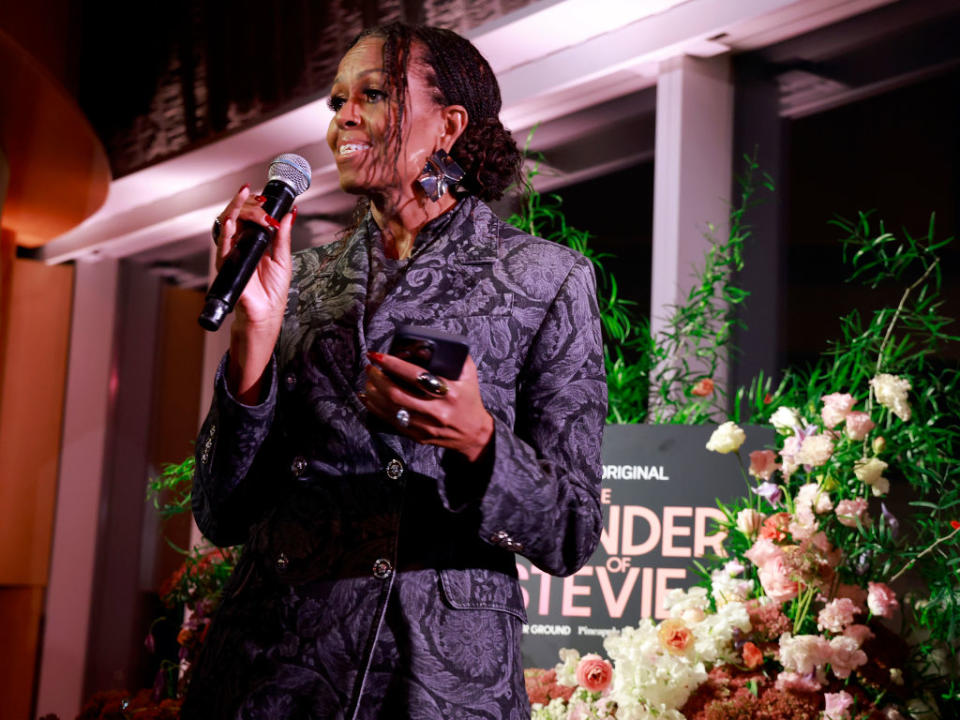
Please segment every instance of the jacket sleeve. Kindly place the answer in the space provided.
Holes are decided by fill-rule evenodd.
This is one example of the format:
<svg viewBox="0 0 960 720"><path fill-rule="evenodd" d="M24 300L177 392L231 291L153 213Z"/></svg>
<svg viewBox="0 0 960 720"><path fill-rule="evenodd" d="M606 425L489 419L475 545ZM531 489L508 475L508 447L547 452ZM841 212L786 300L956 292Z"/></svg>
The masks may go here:
<svg viewBox="0 0 960 720"><path fill-rule="evenodd" d="M269 450L267 440L274 416L277 399L276 358L272 360L264 379L266 392L259 405L253 406L243 404L232 395L227 387L225 372L228 356L224 355L217 372L211 408L203 424L195 446L195 471L192 495L192 508L197 525L206 538L218 546L234 545L246 542L250 525L259 518L271 491L257 467L268 461Z"/></svg>
<svg viewBox="0 0 960 720"><path fill-rule="evenodd" d="M589 261L579 256L556 295L530 347L519 380L515 428L495 417L493 444L488 461L490 465L489 481L479 501L481 538L487 542L524 555L544 571L560 576L574 573L588 561L599 540L602 523L600 500L600 448L605 420L607 392L594 275Z"/></svg>

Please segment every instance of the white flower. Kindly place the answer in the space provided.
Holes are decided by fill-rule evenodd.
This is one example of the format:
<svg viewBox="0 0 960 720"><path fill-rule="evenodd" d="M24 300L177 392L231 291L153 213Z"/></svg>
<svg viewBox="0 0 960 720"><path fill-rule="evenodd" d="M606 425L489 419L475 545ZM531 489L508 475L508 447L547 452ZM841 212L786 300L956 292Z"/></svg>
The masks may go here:
<svg viewBox="0 0 960 720"><path fill-rule="evenodd" d="M580 654L576 649L566 648L561 648L558 653L561 660L555 667L558 684L569 686L577 686L576 671L577 666L580 660Z"/></svg>
<svg viewBox="0 0 960 720"><path fill-rule="evenodd" d="M806 437L802 442L800 449L795 458L796 462L800 464L815 466L820 466L826 463L832 455L833 449L833 440L828 434L818 434Z"/></svg>
<svg viewBox="0 0 960 720"><path fill-rule="evenodd" d="M857 478L872 488L873 495L878 496L886 494L889 490L889 480L881 476L884 471L888 466L887 462L875 458L863 458L855 463L854 472Z"/></svg>
<svg viewBox="0 0 960 720"><path fill-rule="evenodd" d="M890 410L904 421L909 421L911 417L911 409L907 397L907 393L912 387L909 380L890 374L882 373L873 378L870 382L877 400L880 404Z"/></svg>
<svg viewBox="0 0 960 720"><path fill-rule="evenodd" d="M712 434L705 448L723 454L733 452L738 450L746 440L746 436L743 430L737 426L734 422L728 421L719 426Z"/></svg>
<svg viewBox="0 0 960 720"><path fill-rule="evenodd" d="M798 411L793 408L783 406L778 408L770 418L771 423L777 431L783 434L789 434L804 426L804 423Z"/></svg>

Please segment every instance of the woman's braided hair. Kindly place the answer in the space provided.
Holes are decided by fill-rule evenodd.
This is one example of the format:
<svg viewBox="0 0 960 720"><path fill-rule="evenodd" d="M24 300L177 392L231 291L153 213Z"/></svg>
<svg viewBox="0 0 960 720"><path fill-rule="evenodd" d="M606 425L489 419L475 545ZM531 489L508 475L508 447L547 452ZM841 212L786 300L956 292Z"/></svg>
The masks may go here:
<svg viewBox="0 0 960 720"><path fill-rule="evenodd" d="M384 39L383 54L384 71L399 106L395 132L399 133L402 126L407 90L407 74L412 47L427 69L426 80L435 90L435 100L440 106L461 105L467 110L468 125L449 152L465 172L465 177L453 192L458 195L472 194L486 201L499 199L511 184L519 185L522 156L512 136L501 123L498 116L502 105L499 85L487 61L469 41L450 30L427 26L413 26L396 22L364 30L351 42L351 48L364 38L375 37Z"/></svg>

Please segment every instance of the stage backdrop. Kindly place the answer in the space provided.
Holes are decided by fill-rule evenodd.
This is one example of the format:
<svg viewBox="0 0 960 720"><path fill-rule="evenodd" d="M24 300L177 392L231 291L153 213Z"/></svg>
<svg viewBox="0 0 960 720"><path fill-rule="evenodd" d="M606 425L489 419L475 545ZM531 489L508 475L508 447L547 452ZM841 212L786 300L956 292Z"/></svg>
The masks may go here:
<svg viewBox="0 0 960 720"><path fill-rule="evenodd" d="M715 426L655 425L607 425L603 443L603 532L598 548L586 566L573 576L558 579L544 573L518 556L518 571L530 622L524 627L523 656L525 667L551 667L559 661L557 651L565 646L578 649L581 653L602 652L602 639L611 630L637 624L642 617L663 618L662 599L671 588L689 588L698 582L692 559L721 552L723 536L715 533L712 518L723 518L715 500L728 502L749 492L735 456L713 453L704 448ZM749 452L774 446L772 428L746 426L747 441L739 452L748 466Z"/></svg>

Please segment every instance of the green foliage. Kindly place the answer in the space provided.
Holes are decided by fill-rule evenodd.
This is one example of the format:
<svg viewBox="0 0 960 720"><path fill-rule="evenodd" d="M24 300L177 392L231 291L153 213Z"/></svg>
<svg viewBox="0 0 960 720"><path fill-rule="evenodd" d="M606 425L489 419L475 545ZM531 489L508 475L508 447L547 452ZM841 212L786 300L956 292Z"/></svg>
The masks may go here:
<svg viewBox="0 0 960 720"><path fill-rule="evenodd" d="M191 510L191 492L195 463L192 455L179 464L165 464L159 476L148 481L147 498L164 520Z"/></svg>
<svg viewBox="0 0 960 720"><path fill-rule="evenodd" d="M649 318L638 317L634 303L620 296L615 275L606 266L613 256L597 252L590 247L591 234L568 225L559 195L537 193L532 183L540 173L541 156L528 151L527 187L520 211L508 221L529 233L567 245L583 254L594 263L598 280L598 298L604 341L604 355L608 387L608 423L702 423L720 417L724 411L724 393L720 386L702 398L692 392L699 380L714 377L730 343L731 333L738 324L736 317L737 307L749 294L734 284L734 274L742 268L742 246L751 235L744 216L756 203L758 165L753 157L745 157L745 173L739 178L740 202L730 210L728 237L721 242L709 235L710 245L703 269L695 272L696 281L685 302L672 308L663 330L653 337ZM773 191L769 176L763 175L762 188Z"/></svg>

